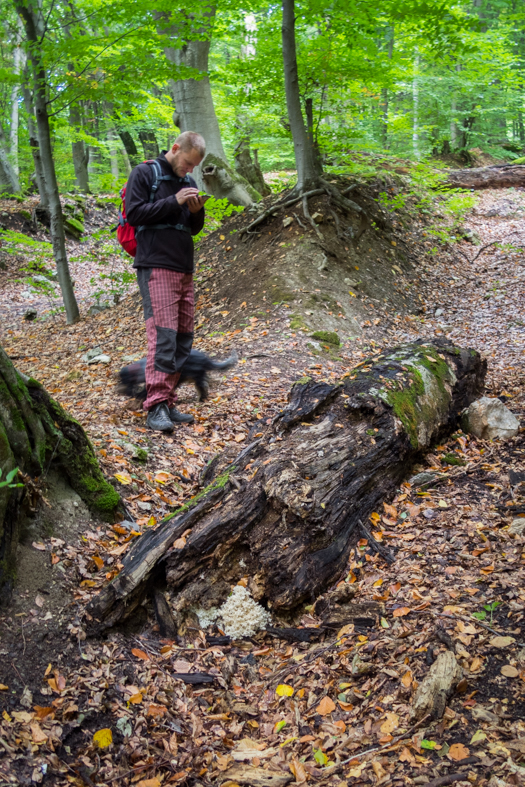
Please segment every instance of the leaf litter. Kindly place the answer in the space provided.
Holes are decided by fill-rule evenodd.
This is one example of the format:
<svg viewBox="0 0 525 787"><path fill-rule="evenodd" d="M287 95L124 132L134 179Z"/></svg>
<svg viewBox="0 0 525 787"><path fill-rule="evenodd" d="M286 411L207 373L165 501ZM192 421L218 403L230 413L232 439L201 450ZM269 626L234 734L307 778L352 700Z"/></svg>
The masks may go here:
<svg viewBox="0 0 525 787"><path fill-rule="evenodd" d="M200 302L196 345L204 351L226 353L241 344L243 353L238 367L214 389L210 403L196 404L193 389L181 389L181 408L193 412L197 420L168 438L146 432L143 412L114 396L113 379L126 356L141 357L146 347L139 300L133 293L117 307L67 330L62 323L13 323L3 343L20 370L35 375L88 430L105 473L117 482L131 519L109 526L93 523L77 544L46 536L34 543L69 588L68 623L49 630L56 641L46 641L45 596L23 614L22 643L2 637L0 772L6 784L133 784L148 787L170 784L209 785L315 783L336 784L360 783L425 784L459 771L470 784L518 784L524 775L525 737L524 535L510 530L511 522L525 511L524 488L513 482L523 466L523 432L506 443L480 441L458 431L413 471L439 473L437 486L403 483L396 497L371 516L372 535L395 551L395 562L389 566L362 538L352 551L343 583L355 589L353 601L375 603L381 611L375 623L347 625L312 642L291 642L262 632L241 641L196 630L181 641L163 639L147 604L137 630L112 631L105 640L86 640L81 612L92 595L118 572L121 558L133 540L197 492L199 474L217 450L236 451L258 418L271 418L282 406L291 382L303 375L333 381L389 344L442 334L481 351L489 358L488 396L500 396L523 420L523 257L520 248L491 246L471 264L457 253L468 244L461 242L424 257L417 286L424 303L420 316L398 314L365 327L363 338L344 343L338 358L309 351L306 337L289 327L290 319L282 303L270 309L254 323L215 334L211 295ZM412 697L440 652L453 649L463 674L440 719L411 720ZM507 237L517 226L512 217L487 216L502 197L500 192L484 192L468 221L485 244ZM98 345L113 358L110 364L93 368L81 360L86 348ZM299 626L314 629L322 623L314 609L306 609ZM11 630L16 621L5 611L1 629ZM136 458L139 447L148 453L146 463ZM31 650L32 630L42 640ZM205 282L211 291L218 284L210 275ZM421 245L432 252L430 238ZM448 463L452 454L461 464Z"/></svg>

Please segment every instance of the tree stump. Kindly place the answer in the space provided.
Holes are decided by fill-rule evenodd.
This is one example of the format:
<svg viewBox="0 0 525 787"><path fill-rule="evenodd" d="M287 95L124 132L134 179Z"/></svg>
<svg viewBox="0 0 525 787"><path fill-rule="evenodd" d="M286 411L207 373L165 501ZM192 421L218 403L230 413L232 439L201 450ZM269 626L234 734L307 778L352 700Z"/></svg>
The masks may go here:
<svg viewBox="0 0 525 787"><path fill-rule="evenodd" d="M17 468L20 472L13 482L22 482L22 487L0 486L0 589L4 595L10 588L15 570L15 558L21 521L24 510L24 483L30 477L45 477L51 466L55 467L68 479L69 483L93 512L110 521L121 502L117 492L103 477L91 445L83 429L45 390L37 381L19 374L4 350L0 346L0 481L4 481L8 473Z"/></svg>
<svg viewBox="0 0 525 787"><path fill-rule="evenodd" d="M525 165L519 165L508 164L504 165L497 165L481 168L475 168L452 171L447 173L447 179L445 185L457 188L473 189L522 187L525 186Z"/></svg>
<svg viewBox="0 0 525 787"><path fill-rule="evenodd" d="M140 603L149 587L162 577L176 596L172 609L179 623L187 609L198 604L206 608L223 603L233 585L246 575L252 596L280 616L290 614L301 604L312 601L342 575L349 555L371 513L394 494L412 466L435 441L454 428L463 409L482 393L486 365L477 352L438 342L431 344L415 344L397 348L371 359L335 383L301 379L292 387L287 405L273 421L259 423L250 434L252 441L229 465L223 460L214 465L215 479L187 504L138 539L124 559L121 573L93 599L88 608L96 631L122 620Z"/></svg>

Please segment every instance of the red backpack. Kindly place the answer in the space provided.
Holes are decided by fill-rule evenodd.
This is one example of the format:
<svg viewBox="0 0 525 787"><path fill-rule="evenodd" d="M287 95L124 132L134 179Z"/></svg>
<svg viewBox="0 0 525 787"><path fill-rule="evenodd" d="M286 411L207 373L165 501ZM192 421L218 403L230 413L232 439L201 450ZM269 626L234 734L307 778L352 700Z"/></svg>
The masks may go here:
<svg viewBox="0 0 525 787"><path fill-rule="evenodd" d="M132 257L136 256L137 245L136 234L143 229L144 226L134 227L129 224L126 217L125 202L127 183L120 189L121 207L119 211L119 222L116 228L117 238L123 249ZM178 180L173 175L162 175L162 170L157 160L148 160L143 162L153 167L153 180L150 193L149 202L153 202L158 188L161 181L166 180ZM172 225L165 224L160 225L148 225L148 229L162 229Z"/></svg>

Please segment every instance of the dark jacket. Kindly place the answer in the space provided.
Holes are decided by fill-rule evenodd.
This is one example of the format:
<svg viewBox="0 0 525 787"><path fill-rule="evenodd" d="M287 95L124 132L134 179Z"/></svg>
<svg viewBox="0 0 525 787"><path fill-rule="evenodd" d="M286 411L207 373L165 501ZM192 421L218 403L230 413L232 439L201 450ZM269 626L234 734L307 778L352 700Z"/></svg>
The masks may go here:
<svg viewBox="0 0 525 787"><path fill-rule="evenodd" d="M166 268L186 273L193 273L194 267L193 257L194 253L192 235L199 233L204 224L204 209L193 215L186 205L179 206L175 195L181 188L196 187L195 181L188 175L184 178L179 178L173 171L163 152L158 159L163 175L171 175L173 180L161 180L153 202L149 202L154 176L153 167L145 162L134 168L129 178L126 189L126 217L130 225L134 227L145 226L141 231L136 231L137 249L134 264L135 268L141 267ZM188 226L191 233L176 228L148 229L148 225L175 224Z"/></svg>

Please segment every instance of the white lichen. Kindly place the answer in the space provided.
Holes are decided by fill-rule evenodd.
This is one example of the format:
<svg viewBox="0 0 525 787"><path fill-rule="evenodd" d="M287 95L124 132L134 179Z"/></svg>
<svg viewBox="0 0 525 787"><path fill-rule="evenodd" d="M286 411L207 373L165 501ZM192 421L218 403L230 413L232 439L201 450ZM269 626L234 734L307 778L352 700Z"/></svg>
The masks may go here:
<svg viewBox="0 0 525 787"><path fill-rule="evenodd" d="M233 639L252 636L258 631L265 628L271 622L271 614L253 599L249 591L241 585L236 585L226 602L220 608L202 609L196 609L195 612L203 629L207 628L215 621L225 634Z"/></svg>

